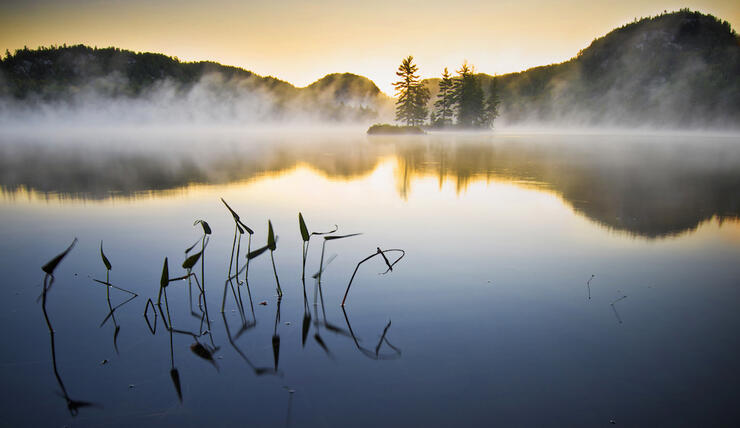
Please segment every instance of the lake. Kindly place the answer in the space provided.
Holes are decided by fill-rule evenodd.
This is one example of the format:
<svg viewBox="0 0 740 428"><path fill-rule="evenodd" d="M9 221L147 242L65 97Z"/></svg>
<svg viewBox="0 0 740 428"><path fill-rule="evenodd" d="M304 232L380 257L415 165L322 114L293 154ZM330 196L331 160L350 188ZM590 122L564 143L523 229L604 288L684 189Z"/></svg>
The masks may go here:
<svg viewBox="0 0 740 428"><path fill-rule="evenodd" d="M368 426L716 426L737 425L740 372L740 142L738 136L601 134L437 134L409 137L367 137L360 131L190 132L111 130L5 133L0 140L0 256L3 275L0 310L5 332L1 360L3 426ZM78 238L77 243L56 268L44 307L55 334L49 334L40 297L49 279L40 268ZM277 236L272 266L270 250L249 260L248 273L228 284L229 273L246 266L248 251L267 245L269 219ZM240 238L238 260L230 263L237 226L222 197L254 233ZM310 237L302 282L303 248L297 213L302 213L309 232L337 232ZM377 249L402 249L406 253L390 270ZM189 284L183 262L206 247L194 266ZM111 265L108 283L138 295L107 287L100 242ZM359 261L376 254L357 269L344 308L340 304ZM159 296L164 257L171 281ZM205 242L201 218L213 230ZM386 255L391 264L403 253L394 250ZM324 246L320 288L314 276L319 270ZM277 298L275 273L284 296ZM323 237L361 233L337 240Z"/></svg>

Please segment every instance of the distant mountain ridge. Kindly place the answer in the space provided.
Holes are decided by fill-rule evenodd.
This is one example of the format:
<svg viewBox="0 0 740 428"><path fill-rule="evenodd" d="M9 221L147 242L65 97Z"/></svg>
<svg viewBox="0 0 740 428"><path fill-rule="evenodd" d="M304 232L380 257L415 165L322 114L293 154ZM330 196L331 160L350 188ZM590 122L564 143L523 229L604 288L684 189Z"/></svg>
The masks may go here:
<svg viewBox="0 0 740 428"><path fill-rule="evenodd" d="M728 23L709 15L683 9L624 25L595 40L573 58L564 62L497 76L501 115L495 125L547 125L555 127L590 126L740 128L740 39ZM137 119L172 117L180 120L233 121L243 122L300 118L306 120L369 121L392 120L394 100L381 92L371 80L354 74L330 74L302 89L272 77L263 77L243 69L210 62L184 62L161 54L139 53L113 48L98 49L80 45L19 50L0 61L0 115L13 117L14 111L47 102L91 107L93 117L104 100L116 100L122 114ZM434 103L439 79L425 79L431 93L430 108ZM493 76L478 74L487 93ZM147 106L138 116L134 114L142 104Z"/></svg>
<svg viewBox="0 0 740 428"><path fill-rule="evenodd" d="M546 124L554 126L596 126L723 127L740 128L740 39L727 21L721 21L713 16L683 9L678 11L636 21L616 29L597 39L571 59L563 63L537 67L520 72L497 76L498 92L501 99L501 121L508 125ZM429 87L434 101L440 79L428 79L423 82ZM493 76L478 74L487 93Z"/></svg>
<svg viewBox="0 0 740 428"><path fill-rule="evenodd" d="M25 48L5 56L0 63L0 96L29 104L49 102L68 102L74 104L83 104L91 99L131 100L138 98L153 98L152 93L163 95L158 98L193 102L196 109L203 98L207 98L205 108L214 103L235 104L229 113L237 109L247 112L245 119L258 117L276 119L304 116L311 120L372 121L392 107L392 99L381 92L377 86L367 78L349 73L329 74L303 89L271 76L264 77L241 68L222 65L211 61L181 62L178 58L154 53L138 53L113 47L99 49L82 45L70 46L63 45L32 50Z"/></svg>

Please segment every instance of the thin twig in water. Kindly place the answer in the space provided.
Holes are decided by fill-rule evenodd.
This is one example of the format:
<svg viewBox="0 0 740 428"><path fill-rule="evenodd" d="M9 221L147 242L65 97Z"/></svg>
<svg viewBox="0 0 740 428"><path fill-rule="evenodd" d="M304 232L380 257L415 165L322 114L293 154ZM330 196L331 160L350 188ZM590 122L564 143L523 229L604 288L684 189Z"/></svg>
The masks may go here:
<svg viewBox="0 0 740 428"><path fill-rule="evenodd" d="M621 323L622 325L622 320L618 312L617 312L615 304L620 301L627 298L627 296L625 295L613 301L610 305L612 308L616 318L620 325Z"/></svg>
<svg viewBox="0 0 740 428"><path fill-rule="evenodd" d="M588 296L589 301L591 298L591 294L590 283L593 279L596 276L592 274L588 281L587 280L586 286L587 284Z"/></svg>

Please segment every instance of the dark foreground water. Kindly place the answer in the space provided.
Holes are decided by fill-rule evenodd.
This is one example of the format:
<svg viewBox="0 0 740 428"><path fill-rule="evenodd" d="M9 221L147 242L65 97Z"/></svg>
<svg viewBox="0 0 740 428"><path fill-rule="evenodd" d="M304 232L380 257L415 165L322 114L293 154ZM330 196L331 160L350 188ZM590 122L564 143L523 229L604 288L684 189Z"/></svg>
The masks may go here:
<svg viewBox="0 0 740 428"><path fill-rule="evenodd" d="M193 134L74 133L38 136L3 136L0 145L0 317L4 331L0 361L2 426L323 426L610 426L733 426L740 420L740 220L740 142L737 137L663 136L437 135L407 138L367 138L360 134ZM279 304L269 251L250 261L248 284L234 285L243 299L240 306L229 288L224 315L220 312L235 228L222 196L253 231L251 250L266 244L269 218L278 237L274 260L284 295ZM161 312L146 304L157 301L164 257L168 258L169 278L182 277L186 250L203 235L196 219L206 219L213 231L205 251L202 277L200 260L193 270L204 287L210 321L203 318L197 286L182 280L169 283ZM319 268L323 236L312 237L308 252L304 298L299 210L311 231L339 230L335 234L363 233L355 237L327 241L320 292L313 275ZM56 269L45 307L55 334L50 336L39 298L45 278L41 266L66 248L76 236L78 243ZM401 248L407 253L388 274L380 256L360 266L344 309L339 305L356 264L377 249ZM110 283L137 293L136 299L114 288L106 299L106 270L100 256L100 240L112 265ZM245 266L247 234L240 243L239 268Z"/></svg>

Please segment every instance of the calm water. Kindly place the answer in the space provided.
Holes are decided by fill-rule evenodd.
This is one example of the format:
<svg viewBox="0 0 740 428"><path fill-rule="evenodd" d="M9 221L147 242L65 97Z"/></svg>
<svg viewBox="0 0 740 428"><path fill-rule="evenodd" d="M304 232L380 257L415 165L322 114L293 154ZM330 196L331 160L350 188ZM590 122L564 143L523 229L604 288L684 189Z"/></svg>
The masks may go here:
<svg viewBox="0 0 740 428"><path fill-rule="evenodd" d="M736 137L661 136L441 135L406 138L368 138L358 133L206 134L73 132L56 135L3 136L0 145L0 266L3 271L0 304L4 335L0 361L2 426L505 426L635 426L724 426L737 425L740 371L740 140ZM279 307L269 252L249 262L249 288L242 284L243 316L229 290L225 314L220 313L235 224L220 199L224 198L254 231L251 249L265 245L269 218L279 238L274 258L284 295ZM187 281L172 282L166 290L173 331L170 335L160 315L153 335L144 316L147 299L157 300L163 261L168 256L170 277L184 275L185 250L203 235L196 219L205 219L214 231L205 252L204 274L194 269L205 287L211 327L202 321L195 284L191 307ZM309 230L363 235L327 242L320 296L312 276L319 268L322 236L314 236L308 249L305 302L298 211L304 214ZM46 309L55 331L53 348L38 298L44 277L40 267L78 237L78 243L56 270ZM92 280L107 276L98 251L101 239L112 266L110 282L139 295L110 314L105 287ZM360 266L343 311L340 302L357 263L378 248L403 248L407 254L388 274L379 256ZM214 352L212 363L190 350L195 345ZM127 301L128 294L111 289L111 306ZM70 412L67 399L94 404ZM241 242L240 267L245 264L246 236ZM175 368L183 401L172 379Z"/></svg>

